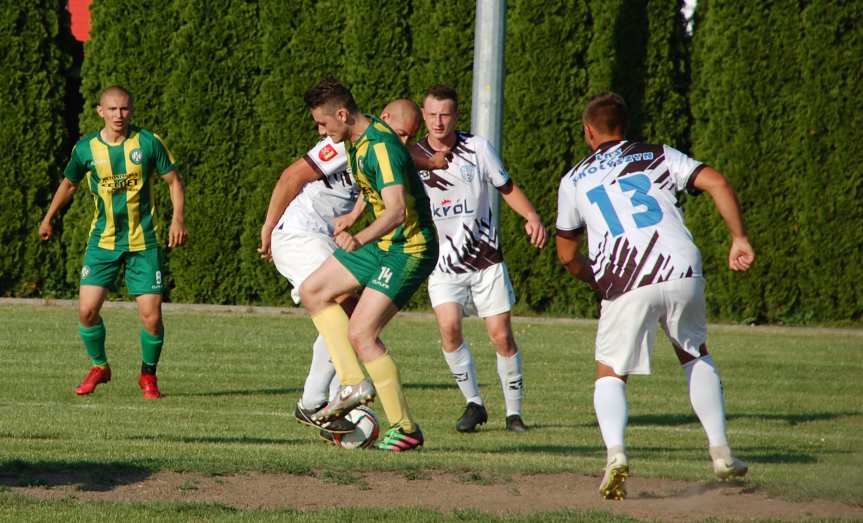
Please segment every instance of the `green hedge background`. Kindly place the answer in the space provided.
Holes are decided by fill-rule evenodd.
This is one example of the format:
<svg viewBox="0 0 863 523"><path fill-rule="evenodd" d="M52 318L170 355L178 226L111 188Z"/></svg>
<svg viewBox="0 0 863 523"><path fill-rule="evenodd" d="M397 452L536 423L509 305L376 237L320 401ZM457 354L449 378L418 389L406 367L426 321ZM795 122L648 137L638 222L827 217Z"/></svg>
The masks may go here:
<svg viewBox="0 0 863 523"><path fill-rule="evenodd" d="M10 179L0 190L0 295L73 297L92 208L82 190L58 226L58 240L39 243L37 228L77 137L100 126L94 111L98 90L114 82L126 85L135 95L135 122L162 135L178 160L187 190L188 245L167 254L168 299L186 302L289 304L288 285L255 251L270 192L281 170L316 141L315 129L302 104L302 93L323 75L333 74L351 86L362 108L376 113L393 97L409 97L418 101L429 84L453 84L461 94L461 128L470 129L475 0L226 1L216 10L204 0L163 0L157 10L132 0L94 0L91 8L93 24L78 82L79 51L70 36L64 1L0 2L2 66L0 109L4 155L0 160ZM741 198L758 259L750 274L732 274L727 268L728 236L708 196L683 199L687 222L701 248L709 283L708 300L712 318L751 322L859 322L863 317L863 173L860 163L863 122L863 4L780 0L745 5L727 0L699 0L692 36L685 31L678 0L512 0L508 1L503 157L511 174L537 206L553 233L558 178L588 152L581 137L580 112L587 97L609 88L623 94L633 110L632 137L672 145L720 169L731 179ZM520 219L505 207L501 217L506 256L519 297L519 312L595 316L596 298L565 274L555 259L553 242L539 253L527 244ZM170 200L162 183L157 198L163 239L170 219ZM428 298L419 293L412 305L423 306ZM83 108L74 102L80 88ZM79 122L68 115L81 109Z"/></svg>

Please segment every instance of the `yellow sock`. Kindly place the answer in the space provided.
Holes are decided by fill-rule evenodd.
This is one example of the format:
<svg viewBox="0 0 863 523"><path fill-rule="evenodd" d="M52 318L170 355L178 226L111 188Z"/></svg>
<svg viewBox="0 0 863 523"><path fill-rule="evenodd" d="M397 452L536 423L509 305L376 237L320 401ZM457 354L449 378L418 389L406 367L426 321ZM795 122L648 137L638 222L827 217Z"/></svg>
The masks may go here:
<svg viewBox="0 0 863 523"><path fill-rule="evenodd" d="M372 380L390 425L400 425L405 432L409 433L415 431L415 425L409 413L407 403L403 393L397 367L388 352L382 356L365 364L367 370Z"/></svg>
<svg viewBox="0 0 863 523"><path fill-rule="evenodd" d="M332 361L342 385L355 385L360 383L365 377L356 354L348 339L348 330L349 320L347 315L339 305L330 305L311 318L313 322L321 335L323 336Z"/></svg>

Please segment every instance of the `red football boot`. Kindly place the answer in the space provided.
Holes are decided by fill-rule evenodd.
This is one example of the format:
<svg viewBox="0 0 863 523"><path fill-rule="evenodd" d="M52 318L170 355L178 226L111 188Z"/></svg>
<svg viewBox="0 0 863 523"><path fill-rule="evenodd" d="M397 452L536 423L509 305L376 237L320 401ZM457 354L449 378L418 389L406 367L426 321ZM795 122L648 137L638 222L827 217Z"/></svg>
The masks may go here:
<svg viewBox="0 0 863 523"><path fill-rule="evenodd" d="M157 399L161 397L161 394L158 387L156 374L141 374L139 380L139 385L143 392L144 399Z"/></svg>
<svg viewBox="0 0 863 523"><path fill-rule="evenodd" d="M106 366L93 366L84 379L75 390L77 395L87 395L93 392L98 384L110 382L111 376L111 372L110 367Z"/></svg>

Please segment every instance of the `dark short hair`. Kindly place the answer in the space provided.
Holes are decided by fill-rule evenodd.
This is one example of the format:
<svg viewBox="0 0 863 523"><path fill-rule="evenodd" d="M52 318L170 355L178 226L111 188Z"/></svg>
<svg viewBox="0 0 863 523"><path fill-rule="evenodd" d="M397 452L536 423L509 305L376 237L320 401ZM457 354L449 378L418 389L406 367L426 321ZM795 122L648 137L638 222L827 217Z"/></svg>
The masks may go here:
<svg viewBox="0 0 863 523"><path fill-rule="evenodd" d="M305 93L304 98L305 103L310 110L325 105L330 105L333 109L344 108L353 113L358 112L358 107L349 89L335 78L331 77L327 77L319 82Z"/></svg>
<svg viewBox="0 0 863 523"><path fill-rule="evenodd" d="M583 113L583 122L588 123L598 131L604 133L613 133L618 132L625 135L628 127L628 111L626 103L620 95L612 92L604 92L589 99Z"/></svg>
<svg viewBox="0 0 863 523"><path fill-rule="evenodd" d="M428 88L424 97L424 100L430 96L438 100L452 100L457 110L458 106L458 98L456 90L448 85L438 84L439 85L434 85Z"/></svg>
<svg viewBox="0 0 863 523"><path fill-rule="evenodd" d="M126 96L131 104L134 102L132 93L127 89L123 86L118 84L114 84L105 88L100 92L99 97L100 104L102 99L108 92L118 92Z"/></svg>

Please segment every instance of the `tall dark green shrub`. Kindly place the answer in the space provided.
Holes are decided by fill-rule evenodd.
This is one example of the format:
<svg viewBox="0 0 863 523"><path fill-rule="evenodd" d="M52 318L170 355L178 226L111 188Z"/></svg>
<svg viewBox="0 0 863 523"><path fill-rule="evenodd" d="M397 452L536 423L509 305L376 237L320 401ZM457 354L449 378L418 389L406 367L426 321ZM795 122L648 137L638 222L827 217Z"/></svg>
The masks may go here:
<svg viewBox="0 0 863 523"><path fill-rule="evenodd" d="M258 4L249 2L229 2L217 10L204 0L178 2L177 29L170 40L171 72L167 77L161 109L174 153L180 164L186 187L186 221L189 231L189 244L171 253L171 269L176 285L172 292L172 300L217 303L246 303L255 293L252 282L242 270L244 264L258 263L254 247L243 243L244 216L248 210L250 187L256 183L252 171L253 165L246 152L257 143L258 131L254 106L260 80L260 41Z"/></svg>
<svg viewBox="0 0 863 523"><path fill-rule="evenodd" d="M708 195L693 199L686 206L688 225L701 249L708 282L708 308L712 316L742 320L774 321L789 317L801 310L803 300L798 281L808 262L797 257L800 225L795 218L795 209L807 196L798 191L801 178L809 175L796 168L793 158L802 152L801 134L794 121L794 112L809 103L800 87L799 55L801 24L798 2L787 0L771 3L699 2L703 22L695 26L691 104L694 120L692 139L694 156L716 167L728 177L739 195L749 227L749 236L759 256L752 270L744 274L731 273L727 265L729 236Z"/></svg>
<svg viewBox="0 0 863 523"><path fill-rule="evenodd" d="M303 99L305 91L325 76L338 74L341 70L342 39L334 36L343 34L344 20L339 2L332 0L320 1L309 0L293 4L294 9L285 9L281 2L262 2L261 8L261 81L254 108L258 132L255 144L248 149L250 169L253 179L248 188L250 192L248 209L244 217L243 250L254 250L260 243L260 229L265 217L272 189L283 169L306 152L319 138ZM249 260L242 273L253 283L257 299L267 303L291 304L288 281L278 273L273 265L257 260ZM322 34L334 37L323 39Z"/></svg>
<svg viewBox="0 0 863 523"><path fill-rule="evenodd" d="M560 0L549 2L522 0L508 3L505 102L503 153L509 172L537 208L550 232L553 236L557 204L557 188L561 177L586 151L581 138L580 110L589 87L587 52L591 34L590 15L586 2L579 0ZM524 232L522 219L501 202L501 221L505 255L521 306L534 310L555 310L591 316L595 308L590 290L567 277L557 261L552 239L541 253L530 245Z"/></svg>
<svg viewBox="0 0 863 523"><path fill-rule="evenodd" d="M0 3L0 68L3 72L0 76L0 118L0 145L4 154L0 158L0 167L7 177L0 189L0 295L27 296L62 292L63 281L54 269L61 264L62 247L59 241L39 242L38 227L62 172L62 158L70 148L66 135L64 116L65 74L71 64L68 26L63 26L64 2L53 0L22 2L5 0ZM57 233L63 229L55 224Z"/></svg>
<svg viewBox="0 0 863 523"><path fill-rule="evenodd" d="M863 155L863 83L863 3L818 0L807 3L801 14L801 31L798 37L799 81L802 105L794 111L794 125L801 140L801 149L789 151L790 163L799 171L793 193L794 221L799 227L796 240L800 271L796 276L801 298L800 310L791 319L810 320L860 320L863 316L863 188L863 171L859 160Z"/></svg>
<svg viewBox="0 0 863 523"><path fill-rule="evenodd" d="M168 44L177 28L175 2L165 2L156 10L150 4L129 0L102 0L91 4L91 38L85 45L85 60L81 70L81 94L83 98L83 108L80 118L80 135L100 129L104 124L96 112L100 92L109 85L121 84L132 92L134 99L133 123L151 130L160 135L173 152L173 142L170 130L165 124L167 116L161 102L174 59ZM65 219L66 225L64 243L68 249L66 261L66 279L69 284L77 286L78 276L93 214L93 204L88 188L81 187ZM155 183L156 205L160 244L166 245L167 233L171 218L171 203L165 184ZM166 250L165 280L168 290L172 287L170 255ZM183 175L183 164L181 160L179 171Z"/></svg>

